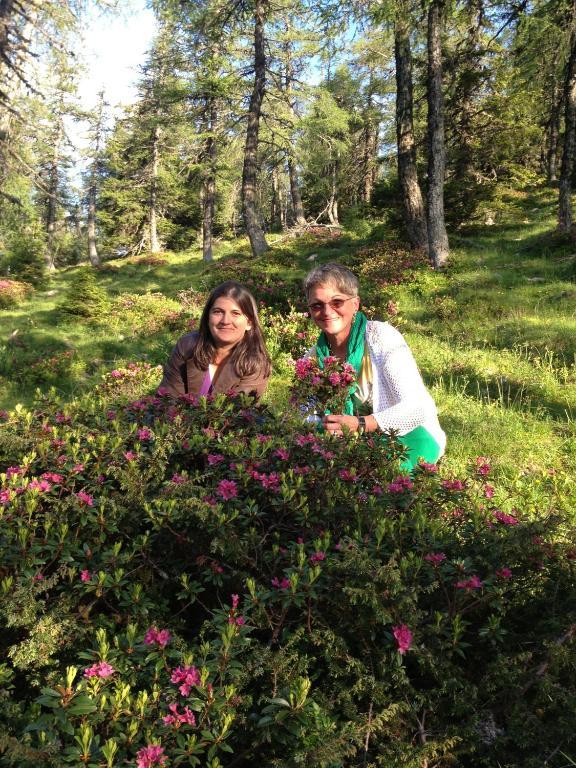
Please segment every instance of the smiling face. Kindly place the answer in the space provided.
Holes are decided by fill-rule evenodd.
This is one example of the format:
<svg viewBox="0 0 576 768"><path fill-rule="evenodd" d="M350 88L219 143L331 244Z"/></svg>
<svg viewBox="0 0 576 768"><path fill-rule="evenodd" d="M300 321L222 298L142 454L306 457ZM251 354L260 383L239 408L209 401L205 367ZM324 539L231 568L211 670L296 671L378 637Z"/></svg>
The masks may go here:
<svg viewBox="0 0 576 768"><path fill-rule="evenodd" d="M241 308L233 299L222 296L215 300L210 309L208 317L208 327L213 340L216 347L226 347L233 348L244 336L247 330L251 330L252 326L248 317L243 313Z"/></svg>
<svg viewBox="0 0 576 768"><path fill-rule="evenodd" d="M348 296L334 285L328 284L318 284L311 287L308 293L308 303L312 319L319 329L325 332L327 336L340 343L344 342L348 338L355 314L359 308L360 300L358 296Z"/></svg>

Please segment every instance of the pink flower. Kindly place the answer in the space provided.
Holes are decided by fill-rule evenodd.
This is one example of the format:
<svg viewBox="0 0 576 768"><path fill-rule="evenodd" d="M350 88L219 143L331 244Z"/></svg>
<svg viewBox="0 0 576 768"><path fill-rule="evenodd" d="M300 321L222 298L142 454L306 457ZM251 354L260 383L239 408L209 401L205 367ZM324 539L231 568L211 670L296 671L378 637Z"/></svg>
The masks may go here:
<svg viewBox="0 0 576 768"><path fill-rule="evenodd" d="M329 374L328 379L330 383L334 386L336 386L340 385L341 379L340 375L338 373L334 372L334 373Z"/></svg>
<svg viewBox="0 0 576 768"><path fill-rule="evenodd" d="M220 497L225 500L229 500L233 498L237 497L238 493L237 485L235 481L225 480L225 479L220 481L217 488L217 492Z"/></svg>
<svg viewBox="0 0 576 768"><path fill-rule="evenodd" d="M207 458L208 460L208 464L211 466L216 465L222 462L225 458L223 455L219 454L208 454Z"/></svg>
<svg viewBox="0 0 576 768"><path fill-rule="evenodd" d="M115 369L110 372L110 376L117 379L122 377L123 376L122 372L116 369Z"/></svg>
<svg viewBox="0 0 576 768"><path fill-rule="evenodd" d="M180 684L179 689L182 696L188 696L192 687L200 685L201 681L200 674L196 667L192 666L186 666L182 667L178 667L172 671L171 678L171 683Z"/></svg>
<svg viewBox="0 0 576 768"><path fill-rule="evenodd" d="M239 602L239 595L234 593L231 597L232 605L232 609L235 610L237 609Z"/></svg>
<svg viewBox="0 0 576 768"><path fill-rule="evenodd" d="M388 492L393 493L401 493L407 490L411 490L413 487L413 483L410 477L406 475L401 475L396 477L393 482L388 485Z"/></svg>
<svg viewBox="0 0 576 768"><path fill-rule="evenodd" d="M145 428L138 429L137 432L137 438L141 441L147 441L151 440L153 436L151 431L148 428L144 427Z"/></svg>
<svg viewBox="0 0 576 768"><path fill-rule="evenodd" d="M79 463L79 464L74 465L71 470L72 472L77 473L81 473L83 472L85 468L84 464Z"/></svg>
<svg viewBox="0 0 576 768"><path fill-rule="evenodd" d="M512 577L512 573L511 569L507 567L502 567L504 568L498 569L496 571L496 575L500 578L505 579L509 579Z"/></svg>
<svg viewBox="0 0 576 768"><path fill-rule="evenodd" d="M489 459L482 456L476 457L476 465L477 471L480 475L485 476L489 474L491 467L490 469Z"/></svg>
<svg viewBox="0 0 576 768"><path fill-rule="evenodd" d="M447 490L460 491L465 490L465 485L463 481L456 479L452 480L446 480L442 481L442 487Z"/></svg>
<svg viewBox="0 0 576 768"><path fill-rule="evenodd" d="M456 588L461 589L479 589L483 587L483 583L477 575L473 575L473 576L466 580L461 581L456 583Z"/></svg>
<svg viewBox="0 0 576 768"><path fill-rule="evenodd" d="M165 629L159 631L155 626L148 628L144 638L144 643L148 645L156 644L163 648L170 642L171 636L169 630Z"/></svg>
<svg viewBox="0 0 576 768"><path fill-rule="evenodd" d="M154 766L165 766L167 758L164 754L164 748L159 745L151 745L141 748L137 753L137 768L154 768Z"/></svg>
<svg viewBox="0 0 576 768"><path fill-rule="evenodd" d="M424 559L429 562L436 566L445 560L446 560L446 555L442 552L437 553L430 553L425 555Z"/></svg>
<svg viewBox="0 0 576 768"><path fill-rule="evenodd" d="M278 448L274 453L274 455L284 461L288 459L289 457L289 451L285 449L281 448Z"/></svg>
<svg viewBox="0 0 576 768"><path fill-rule="evenodd" d="M133 460L137 459L137 455L135 452L131 451L125 451L123 455L128 462L135 461Z"/></svg>
<svg viewBox="0 0 576 768"><path fill-rule="evenodd" d="M52 482L56 484L60 484L64 480L63 476L56 473L46 472L41 475L42 478Z"/></svg>
<svg viewBox="0 0 576 768"><path fill-rule="evenodd" d="M85 583L90 581L92 577L91 574L89 570L86 569L81 571L80 577L81 581Z"/></svg>
<svg viewBox="0 0 576 768"><path fill-rule="evenodd" d="M494 494L494 487L488 484L484 486L484 496L489 499L493 498Z"/></svg>
<svg viewBox="0 0 576 768"><path fill-rule="evenodd" d="M354 473L352 473L347 469L341 469L339 472L339 477L343 480L349 482L355 482L359 480L359 476Z"/></svg>
<svg viewBox="0 0 576 768"><path fill-rule="evenodd" d="M90 495L83 491L80 491L74 495L79 499L81 503L87 506L94 506L94 498Z"/></svg>
<svg viewBox="0 0 576 768"><path fill-rule="evenodd" d="M7 489L0 491L0 504L5 505L9 503L11 499L12 495L12 494L11 490Z"/></svg>
<svg viewBox="0 0 576 768"><path fill-rule="evenodd" d="M256 437L257 441L261 443L262 444L264 444L272 440L272 436L268 435L261 434L257 434Z"/></svg>
<svg viewBox="0 0 576 768"><path fill-rule="evenodd" d="M438 465L434 463L430 463L422 461L419 464L420 467L426 471L430 473L436 473L438 470Z"/></svg>
<svg viewBox="0 0 576 768"><path fill-rule="evenodd" d="M32 490L36 489L41 493L50 491L52 487L50 483L45 480L33 480L27 485L28 489Z"/></svg>
<svg viewBox="0 0 576 768"><path fill-rule="evenodd" d="M398 646L398 651L401 655L410 649L412 642L413 636L411 631L407 625L403 624L398 626L393 627L393 634Z"/></svg>
<svg viewBox="0 0 576 768"><path fill-rule="evenodd" d="M496 520L504 525L509 526L513 526L518 524L518 521L516 517L507 514L499 510L494 511L494 516Z"/></svg>
<svg viewBox="0 0 576 768"><path fill-rule="evenodd" d="M311 564L315 564L322 561L326 559L326 553L323 551L318 551L314 553L309 557L309 561Z"/></svg>
<svg viewBox="0 0 576 768"><path fill-rule="evenodd" d="M19 466L11 466L6 469L6 475L7 479L24 474L25 472L24 468L23 468Z"/></svg>
<svg viewBox="0 0 576 768"><path fill-rule="evenodd" d="M172 476L171 481L172 483L178 485L178 484L182 484L186 481L185 477L179 474L176 473Z"/></svg>
<svg viewBox="0 0 576 768"><path fill-rule="evenodd" d="M109 677L114 674L115 670L111 665L104 661L101 661L84 670L84 677L88 678L97 677L103 679Z"/></svg>
<svg viewBox="0 0 576 768"><path fill-rule="evenodd" d="M272 586L278 589L284 590L289 588L292 585L289 579L285 577L280 580L276 577L271 580Z"/></svg>
<svg viewBox="0 0 576 768"><path fill-rule="evenodd" d="M169 709L172 713L171 715L167 715L162 718L163 722L167 725L172 725L178 728L183 723L193 726L195 726L196 722L194 714L189 707L185 706L182 713L178 712L178 703L169 704Z"/></svg>
<svg viewBox="0 0 576 768"><path fill-rule="evenodd" d="M106 414L106 418L109 420L114 420L116 417L116 411L112 410L108 410Z"/></svg>

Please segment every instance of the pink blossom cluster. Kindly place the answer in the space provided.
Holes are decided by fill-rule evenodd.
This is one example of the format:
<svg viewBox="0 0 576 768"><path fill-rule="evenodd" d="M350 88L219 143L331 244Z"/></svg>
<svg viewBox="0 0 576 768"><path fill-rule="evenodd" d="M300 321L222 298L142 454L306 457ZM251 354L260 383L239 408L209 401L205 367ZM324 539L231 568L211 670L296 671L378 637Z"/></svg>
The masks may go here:
<svg viewBox="0 0 576 768"><path fill-rule="evenodd" d="M97 677L102 679L107 678L114 674L115 670L111 665L104 661L100 661L89 667L84 670L84 677L89 678Z"/></svg>
<svg viewBox="0 0 576 768"><path fill-rule="evenodd" d="M284 577L280 580L275 576L271 581L272 586L277 589L284 590L290 588L291 584L290 579Z"/></svg>
<svg viewBox="0 0 576 768"><path fill-rule="evenodd" d="M192 687L200 685L201 680L199 670L193 666L185 666L183 667L178 667L172 671L171 678L171 682L179 685L179 689L182 696L189 696Z"/></svg>
<svg viewBox="0 0 576 768"><path fill-rule="evenodd" d="M195 716L188 706L184 707L183 712L178 712L178 703L174 703L168 706L172 714L164 716L162 719L165 724L174 726L177 728L182 724L187 724L192 726L196 726L196 721Z"/></svg>
<svg viewBox="0 0 576 768"><path fill-rule="evenodd" d="M53 486L46 480L38 480L34 479L30 481L27 487L30 490L37 490L41 493L49 492Z"/></svg>
<svg viewBox="0 0 576 768"><path fill-rule="evenodd" d="M512 572L510 568L506 567L502 567L502 568L496 570L496 576L503 579L510 579L512 576Z"/></svg>
<svg viewBox="0 0 576 768"><path fill-rule="evenodd" d="M427 472L433 474L438 472L438 465L434 463L430 463L422 461L420 463L419 461L419 466Z"/></svg>
<svg viewBox="0 0 576 768"><path fill-rule="evenodd" d="M315 551L309 558L309 562L313 565L326 559L326 553L323 551Z"/></svg>
<svg viewBox="0 0 576 768"><path fill-rule="evenodd" d="M517 518L512 515L507 514L499 510L494 510L494 516L496 520L504 525L509 526L513 526L518 524Z"/></svg>
<svg viewBox="0 0 576 768"><path fill-rule="evenodd" d="M476 470L480 475L484 476L488 475L491 469L488 457L478 456L476 459Z"/></svg>
<svg viewBox="0 0 576 768"><path fill-rule="evenodd" d="M411 631L407 625L402 624L397 626L393 627L393 634L397 644L398 652L402 655L411 648L413 636Z"/></svg>
<svg viewBox="0 0 576 768"><path fill-rule="evenodd" d="M151 745L141 748L137 753L137 768L154 768L158 766L165 766L168 756L164 755L164 748L159 745Z"/></svg>
<svg viewBox="0 0 576 768"><path fill-rule="evenodd" d="M290 454L289 455L289 451L283 448L279 448L274 451L274 455L278 458L284 461L288 459Z"/></svg>
<svg viewBox="0 0 576 768"><path fill-rule="evenodd" d="M154 625L147 630L144 639L144 643L148 645L156 644L162 648L166 647L170 641L171 635L168 629L158 630Z"/></svg>
<svg viewBox="0 0 576 768"><path fill-rule="evenodd" d="M357 482L360 478L356 473L351 471L347 469L341 469L339 472L339 478L347 482Z"/></svg>
<svg viewBox="0 0 576 768"><path fill-rule="evenodd" d="M465 488L465 483L457 478L452 480L445 480L441 482L442 487L446 490L457 491L463 491Z"/></svg>
<svg viewBox="0 0 576 768"><path fill-rule="evenodd" d="M252 477L260 482L263 488L269 490L278 491L279 489L280 478L278 473L272 472L268 474L264 473L260 473L256 471L252 471L251 474Z"/></svg>
<svg viewBox="0 0 576 768"><path fill-rule="evenodd" d="M76 496L82 504L90 507L94 505L94 498L87 493L83 491L79 491L79 492L75 494Z"/></svg>
<svg viewBox="0 0 576 768"><path fill-rule="evenodd" d="M137 436L138 440L143 441L149 441L152 439L153 435L151 431L145 427L137 430Z"/></svg>
<svg viewBox="0 0 576 768"><path fill-rule="evenodd" d="M186 479L185 477L177 473L176 473L172 476L171 481L172 483L177 485L185 483Z"/></svg>
<svg viewBox="0 0 576 768"><path fill-rule="evenodd" d="M424 559L429 562L436 566L446 560L446 555L442 551L438 553L430 553L425 555Z"/></svg>
<svg viewBox="0 0 576 768"><path fill-rule="evenodd" d="M89 570L85 569L81 571L80 576L80 580L84 583L91 581L92 576Z"/></svg>
<svg viewBox="0 0 576 768"><path fill-rule="evenodd" d="M138 457L138 455L133 451L129 450L129 451L124 452L124 458L129 462L135 461Z"/></svg>
<svg viewBox="0 0 576 768"><path fill-rule="evenodd" d="M393 493L402 493L406 490L410 490L413 488L414 484L409 475L401 475L396 477L393 482L388 485L388 492Z"/></svg>
<svg viewBox="0 0 576 768"><path fill-rule="evenodd" d="M207 459L210 466L218 465L219 464L225 460L225 457L221 454L208 454Z"/></svg>
<svg viewBox="0 0 576 768"><path fill-rule="evenodd" d="M473 575L468 579L460 581L455 584L456 588L469 590L472 589L479 589L483 587L483 583L477 575Z"/></svg>
<svg viewBox="0 0 576 768"><path fill-rule="evenodd" d="M223 479L219 483L217 489L217 494L224 500L229 500L238 496L238 490L237 485L235 481Z"/></svg>
<svg viewBox="0 0 576 768"><path fill-rule="evenodd" d="M489 499L493 498L495 492L494 487L488 484L487 483L484 487L484 496Z"/></svg>
<svg viewBox="0 0 576 768"><path fill-rule="evenodd" d="M41 475L41 478L51 482L55 484L61 484L64 479L62 475L56 473L50 472L46 472Z"/></svg>
<svg viewBox="0 0 576 768"><path fill-rule="evenodd" d="M8 479L22 475L26 473L26 468L18 466L12 466L7 468L5 473L7 478Z"/></svg>

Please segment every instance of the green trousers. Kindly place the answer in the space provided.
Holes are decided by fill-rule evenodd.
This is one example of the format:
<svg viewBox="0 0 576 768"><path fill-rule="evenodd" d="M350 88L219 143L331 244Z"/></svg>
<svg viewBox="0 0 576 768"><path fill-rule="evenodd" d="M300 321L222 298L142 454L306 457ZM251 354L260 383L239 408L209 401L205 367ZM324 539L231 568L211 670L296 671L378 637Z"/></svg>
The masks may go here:
<svg viewBox="0 0 576 768"><path fill-rule="evenodd" d="M402 462L400 466L403 472L411 472L421 459L428 463L435 463L439 458L441 454L440 447L436 441L424 427L420 426L410 432L397 438L400 443L406 448L408 452L407 456Z"/></svg>

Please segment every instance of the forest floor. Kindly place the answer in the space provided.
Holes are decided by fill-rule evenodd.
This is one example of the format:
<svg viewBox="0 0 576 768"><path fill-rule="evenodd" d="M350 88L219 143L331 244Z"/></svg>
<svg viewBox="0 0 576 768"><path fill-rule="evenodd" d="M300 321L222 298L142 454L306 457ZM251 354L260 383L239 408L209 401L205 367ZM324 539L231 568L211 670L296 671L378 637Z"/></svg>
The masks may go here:
<svg viewBox="0 0 576 768"><path fill-rule="evenodd" d="M394 324L405 334L436 402L449 443L445 464L458 470L475 455L490 456L496 471L513 479L519 473L542 477L552 471L576 464L576 256L574 246L554 235L555 192L543 189L501 191L497 223L472 225L451 233L451 264L444 274L420 268L411 279L386 287L386 295L395 304ZM136 360L160 365L186 326L180 321L197 316L207 289L231 276L246 281L250 274L257 287L277 300L285 290L298 309L298 283L312 264L346 259L353 253L387 238L383 226L376 224L328 241L307 237L291 240L271 234L272 251L257 261L250 258L246 241L219 242L216 261L209 266L202 262L200 249L150 258L113 260L94 273L104 302L93 318L66 318L58 308L66 301L81 266L62 269L52 276L48 285L16 308L0 311L0 409L32 404L36 387L46 391L52 384L65 397L71 397L96 385L104 373ZM290 378L282 365L275 373L267 397L272 408L283 408ZM169 314L181 319L166 323Z"/></svg>

